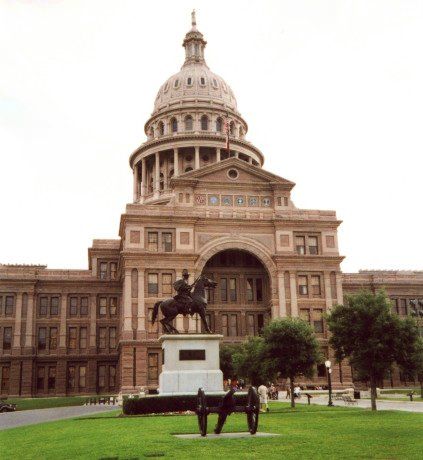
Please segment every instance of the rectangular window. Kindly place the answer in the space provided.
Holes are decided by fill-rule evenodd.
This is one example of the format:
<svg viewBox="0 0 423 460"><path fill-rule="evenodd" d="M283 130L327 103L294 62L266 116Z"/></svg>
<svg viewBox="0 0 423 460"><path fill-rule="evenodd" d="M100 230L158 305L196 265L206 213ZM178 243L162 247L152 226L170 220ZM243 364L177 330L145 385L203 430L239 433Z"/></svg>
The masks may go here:
<svg viewBox="0 0 423 460"><path fill-rule="evenodd" d="M50 366L48 369L48 390L54 390L56 385L56 367Z"/></svg>
<svg viewBox="0 0 423 460"><path fill-rule="evenodd" d="M158 250L158 232L148 232L148 250L150 251L157 252Z"/></svg>
<svg viewBox="0 0 423 460"><path fill-rule="evenodd" d="M106 316L107 312L107 297L100 297L99 300L99 315L102 316Z"/></svg>
<svg viewBox="0 0 423 460"><path fill-rule="evenodd" d="M117 278L117 264L115 262L111 262L110 265L110 277L113 281L114 280Z"/></svg>
<svg viewBox="0 0 423 460"><path fill-rule="evenodd" d="M116 366L114 365L110 365L109 368L109 388L114 388L116 385Z"/></svg>
<svg viewBox="0 0 423 460"><path fill-rule="evenodd" d="M48 297L43 297L40 297L39 304L39 315L41 316L45 316L47 315L48 303Z"/></svg>
<svg viewBox="0 0 423 460"><path fill-rule="evenodd" d="M162 235L162 250L165 252L172 252L173 248L172 247L172 233L163 232Z"/></svg>
<svg viewBox="0 0 423 460"><path fill-rule="evenodd" d="M317 255L318 253L318 240L317 236L309 236L308 239L308 250L309 254L313 255Z"/></svg>
<svg viewBox="0 0 423 460"><path fill-rule="evenodd" d="M58 331L57 327L52 327L50 328L49 343L49 349L52 350L56 350L57 348L57 335Z"/></svg>
<svg viewBox="0 0 423 460"><path fill-rule="evenodd" d="M10 371L10 367L8 366L2 366L4 367L0 368L2 372L1 373L1 392L9 392Z"/></svg>
<svg viewBox="0 0 423 460"><path fill-rule="evenodd" d="M169 295L169 297L172 293L172 274L171 274L166 273L162 274L162 294L165 295Z"/></svg>
<svg viewBox="0 0 423 460"><path fill-rule="evenodd" d="M104 365L100 365L98 368L98 385L99 389L104 389L106 385L106 366Z"/></svg>
<svg viewBox="0 0 423 460"><path fill-rule="evenodd" d="M42 391L44 390L44 384L45 368L43 367L38 367L37 370L37 380L36 382L37 390Z"/></svg>
<svg viewBox="0 0 423 460"><path fill-rule="evenodd" d="M107 279L107 262L101 262L99 265L99 275L100 279L104 280Z"/></svg>
<svg viewBox="0 0 423 460"><path fill-rule="evenodd" d="M237 314L231 314L229 318L230 322L229 327L229 335L232 336L237 336L238 334L238 333Z"/></svg>
<svg viewBox="0 0 423 460"><path fill-rule="evenodd" d="M251 278L247 278L246 283L247 281L246 297L247 301L252 301L254 300L253 293L253 279Z"/></svg>
<svg viewBox="0 0 423 460"><path fill-rule="evenodd" d="M299 295L308 295L308 283L307 276L298 276L298 287Z"/></svg>
<svg viewBox="0 0 423 460"><path fill-rule="evenodd" d="M69 340L68 345L69 349L76 349L77 341L77 328L75 327L70 327L69 330Z"/></svg>
<svg viewBox="0 0 423 460"><path fill-rule="evenodd" d="M158 274L156 273L152 273L148 274L148 294L151 296L157 296L158 294Z"/></svg>
<svg viewBox="0 0 423 460"><path fill-rule="evenodd" d="M80 366L79 369L79 388L82 389L86 387L86 366Z"/></svg>
<svg viewBox="0 0 423 460"><path fill-rule="evenodd" d="M312 295L315 296L320 296L321 294L321 289L320 276L318 275L315 275L311 276L311 283Z"/></svg>
<svg viewBox="0 0 423 460"><path fill-rule="evenodd" d="M407 299L400 299L400 315L404 315L403 316L407 315Z"/></svg>
<svg viewBox="0 0 423 460"><path fill-rule="evenodd" d="M247 331L248 335L252 336L255 335L255 318L253 314L248 314L247 317Z"/></svg>
<svg viewBox="0 0 423 460"><path fill-rule="evenodd" d="M109 330L109 348L111 349L115 349L116 347L116 327L110 327Z"/></svg>
<svg viewBox="0 0 423 460"><path fill-rule="evenodd" d="M99 330L99 341L98 346L100 350L106 349L106 340L107 328L103 327L100 327Z"/></svg>
<svg viewBox="0 0 423 460"><path fill-rule="evenodd" d="M14 301L14 297L12 296L6 296L5 303L5 315L8 316L12 316L13 314Z"/></svg>
<svg viewBox="0 0 423 460"><path fill-rule="evenodd" d="M313 309L313 326L316 333L324 333L323 318L323 310L321 309Z"/></svg>
<svg viewBox="0 0 423 460"><path fill-rule="evenodd" d="M74 390L75 388L75 366L69 366L68 369L68 389Z"/></svg>
<svg viewBox="0 0 423 460"><path fill-rule="evenodd" d="M297 254L302 255L306 254L305 253L305 237L303 236L296 236L295 240L296 242L296 248Z"/></svg>
<svg viewBox="0 0 423 460"><path fill-rule="evenodd" d="M220 283L221 301L225 301L225 303L228 299L227 287L227 278L221 278Z"/></svg>
<svg viewBox="0 0 423 460"><path fill-rule="evenodd" d="M392 306L391 309L392 313L399 314L398 303L398 299L391 299Z"/></svg>
<svg viewBox="0 0 423 460"><path fill-rule="evenodd" d="M224 336L228 336L229 334L228 319L228 315L226 314L222 314L221 318L222 326L222 335Z"/></svg>
<svg viewBox="0 0 423 460"><path fill-rule="evenodd" d="M148 353L148 380L151 381L157 381L158 379L158 370L159 354L157 353Z"/></svg>
<svg viewBox="0 0 423 460"><path fill-rule="evenodd" d="M41 351L46 349L46 328L44 327L40 327L38 330L38 350Z"/></svg>
<svg viewBox="0 0 423 460"><path fill-rule="evenodd" d="M300 319L308 323L310 323L310 310L308 309L300 309L299 314Z"/></svg>
<svg viewBox="0 0 423 460"><path fill-rule="evenodd" d="M262 280L263 279L259 278L257 279L256 280L256 300L258 301L262 301L263 299L263 285Z"/></svg>
<svg viewBox="0 0 423 460"><path fill-rule="evenodd" d="M77 315L78 299L77 297L71 297L70 300L70 314L71 316L75 316Z"/></svg>
<svg viewBox="0 0 423 460"><path fill-rule="evenodd" d="M264 315L262 314L258 314L257 317L257 323L258 333L260 334L262 332L264 325Z"/></svg>
<svg viewBox="0 0 423 460"><path fill-rule="evenodd" d="M117 314L117 297L110 297L109 301L110 305L110 315L112 316L116 316Z"/></svg>
<svg viewBox="0 0 423 460"><path fill-rule="evenodd" d="M52 297L50 300L50 315L53 316L57 316L59 313L59 297Z"/></svg>
<svg viewBox="0 0 423 460"><path fill-rule="evenodd" d="M88 315L88 297L82 297L80 300L80 313L83 317L84 316Z"/></svg>
<svg viewBox="0 0 423 460"><path fill-rule="evenodd" d="M81 327L79 333L80 331L79 340L79 348L82 349L86 349L87 347L87 327Z"/></svg>
<svg viewBox="0 0 423 460"><path fill-rule="evenodd" d="M236 302L237 298L237 289L236 278L230 278L229 284L230 292L230 301L232 302Z"/></svg>
<svg viewBox="0 0 423 460"><path fill-rule="evenodd" d="M12 327L4 327L3 330L3 350L9 350L11 349L12 337Z"/></svg>

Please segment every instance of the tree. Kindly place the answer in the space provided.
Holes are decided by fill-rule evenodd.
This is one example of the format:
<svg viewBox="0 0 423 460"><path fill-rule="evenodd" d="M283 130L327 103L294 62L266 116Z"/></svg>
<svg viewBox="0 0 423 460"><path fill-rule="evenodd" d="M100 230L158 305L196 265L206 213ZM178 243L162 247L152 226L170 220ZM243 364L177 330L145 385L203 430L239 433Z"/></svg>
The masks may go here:
<svg viewBox="0 0 423 460"><path fill-rule="evenodd" d="M376 386L395 362L402 367L407 368L407 372L416 372L416 363L413 358L418 342L418 333L415 321L410 319L402 320L395 314L391 314L391 303L385 291L381 290L374 294L372 292L363 290L356 294L346 296L344 305L335 305L327 318L327 323L331 333L330 342L335 351L337 360L348 358L359 378L369 380L371 391L371 404L372 410L376 410Z"/></svg>
<svg viewBox="0 0 423 460"><path fill-rule="evenodd" d="M249 381L252 385L257 386L261 384L266 383L275 377L275 371L270 365L269 361L266 357L265 351L265 344L263 338L255 336L257 337L251 337L245 342L240 345L235 351L233 357L233 364L236 375Z"/></svg>
<svg viewBox="0 0 423 460"><path fill-rule="evenodd" d="M233 356L235 352L239 347L239 345L222 345L220 348L220 368L223 374L224 378L232 378L235 373L233 363Z"/></svg>
<svg viewBox="0 0 423 460"><path fill-rule="evenodd" d="M313 330L309 324L300 319L287 318L272 321L263 331L266 354L272 368L276 372L283 378L289 378L291 391L291 407L295 407L294 392L293 393L295 379L300 375L311 377L313 374L315 364L321 361L321 356L319 350L319 346Z"/></svg>

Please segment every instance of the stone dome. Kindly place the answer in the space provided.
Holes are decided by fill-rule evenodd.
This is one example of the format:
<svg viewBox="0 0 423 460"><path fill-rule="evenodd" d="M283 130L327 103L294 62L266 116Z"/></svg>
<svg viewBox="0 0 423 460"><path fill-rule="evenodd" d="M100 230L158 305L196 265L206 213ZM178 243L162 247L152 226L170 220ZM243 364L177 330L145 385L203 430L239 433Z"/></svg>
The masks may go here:
<svg viewBox="0 0 423 460"><path fill-rule="evenodd" d="M193 12L192 19L192 28L186 35L183 44L186 56L184 64L179 72L170 77L160 88L155 100L153 115L162 110L180 103L199 102L211 103L225 110L227 109L237 113L237 104L233 91L225 81L219 76L210 71L204 59L204 49L207 43L204 39L202 33L198 31L196 27L195 12Z"/></svg>

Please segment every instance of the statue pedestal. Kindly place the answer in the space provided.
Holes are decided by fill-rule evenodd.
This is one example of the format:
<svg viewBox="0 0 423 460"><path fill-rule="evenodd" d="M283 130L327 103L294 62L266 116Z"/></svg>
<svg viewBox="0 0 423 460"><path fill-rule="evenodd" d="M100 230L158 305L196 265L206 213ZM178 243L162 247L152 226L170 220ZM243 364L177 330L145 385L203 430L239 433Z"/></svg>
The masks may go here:
<svg viewBox="0 0 423 460"><path fill-rule="evenodd" d="M205 392L223 392L223 375L220 369L219 358L219 343L223 336L216 334L168 334L160 337L159 340L162 345L164 361L159 379L159 393L172 395L177 394L182 394L197 393L199 388L203 388Z"/></svg>

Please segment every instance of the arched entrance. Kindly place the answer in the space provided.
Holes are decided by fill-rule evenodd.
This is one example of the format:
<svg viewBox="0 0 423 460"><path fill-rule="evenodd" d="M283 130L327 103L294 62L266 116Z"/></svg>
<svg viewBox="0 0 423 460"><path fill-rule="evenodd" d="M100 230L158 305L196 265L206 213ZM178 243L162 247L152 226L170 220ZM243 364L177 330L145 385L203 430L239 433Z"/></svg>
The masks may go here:
<svg viewBox="0 0 423 460"><path fill-rule="evenodd" d="M243 340L248 336L258 335L271 316L271 291L268 271L259 259L248 251L236 249L227 249L214 254L206 263L203 270L204 275L215 280L218 284L214 290L209 292L207 312L207 318L212 331L224 335L226 341L238 341Z"/></svg>

